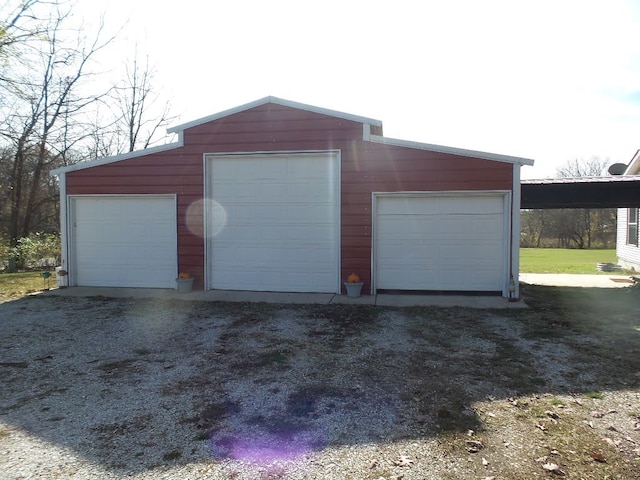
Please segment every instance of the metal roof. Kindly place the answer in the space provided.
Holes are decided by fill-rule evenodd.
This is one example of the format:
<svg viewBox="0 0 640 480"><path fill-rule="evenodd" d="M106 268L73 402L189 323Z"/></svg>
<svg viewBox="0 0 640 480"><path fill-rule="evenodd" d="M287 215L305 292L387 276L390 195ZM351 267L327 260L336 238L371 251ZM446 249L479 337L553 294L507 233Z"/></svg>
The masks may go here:
<svg viewBox="0 0 640 480"><path fill-rule="evenodd" d="M382 127L382 122L378 120L314 106L287 100L272 96L268 96L258 100L242 105L176 126L172 127L167 130L168 133L180 132L190 128L248 110L252 108L270 103L297 109L335 117L360 123Z"/></svg>
<svg viewBox="0 0 640 480"><path fill-rule="evenodd" d="M522 180L521 185L521 208L526 209L582 208L613 208L640 207L640 175L624 175L622 176L563 178L530 180Z"/></svg>
<svg viewBox="0 0 640 480"><path fill-rule="evenodd" d="M636 175L619 175L621 176L577 177L558 178L536 179L522 180L521 184L544 184L548 185L553 184L564 184L587 183L615 183L631 181L632 182L640 180L640 176Z"/></svg>

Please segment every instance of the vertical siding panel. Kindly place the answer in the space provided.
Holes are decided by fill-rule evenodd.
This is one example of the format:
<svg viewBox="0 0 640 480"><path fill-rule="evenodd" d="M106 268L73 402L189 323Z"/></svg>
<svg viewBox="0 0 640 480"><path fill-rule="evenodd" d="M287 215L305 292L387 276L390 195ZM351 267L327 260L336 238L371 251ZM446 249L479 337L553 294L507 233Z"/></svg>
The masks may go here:
<svg viewBox="0 0 640 480"><path fill-rule="evenodd" d="M635 270L640 270L640 246L631 245L627 243L627 232L628 210L627 208L619 208L617 218L616 253L620 264L626 268L631 268Z"/></svg>

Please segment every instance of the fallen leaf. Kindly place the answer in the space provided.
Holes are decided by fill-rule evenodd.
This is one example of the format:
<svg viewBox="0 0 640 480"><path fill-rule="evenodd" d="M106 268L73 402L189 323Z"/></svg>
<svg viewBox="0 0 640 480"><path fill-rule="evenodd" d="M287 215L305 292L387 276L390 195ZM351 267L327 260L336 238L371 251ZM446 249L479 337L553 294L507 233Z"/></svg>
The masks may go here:
<svg viewBox="0 0 640 480"><path fill-rule="evenodd" d="M468 440L464 443L466 443L466 450L470 453L476 453L480 450L484 448L484 445L479 441L472 440Z"/></svg>
<svg viewBox="0 0 640 480"><path fill-rule="evenodd" d="M616 447L618 447L620 442L617 442L611 439L612 438L605 437L605 441L610 445Z"/></svg>
<svg viewBox="0 0 640 480"><path fill-rule="evenodd" d="M398 460L395 460L394 463L397 466L403 467L410 466L414 463L414 461L405 455L401 455Z"/></svg>
<svg viewBox="0 0 640 480"><path fill-rule="evenodd" d="M544 469L558 475L564 476L565 474L556 463L546 463L541 467Z"/></svg>
<svg viewBox="0 0 640 480"><path fill-rule="evenodd" d="M606 463L606 461L605 457L601 454L596 452L592 452L591 454L591 458L595 461L601 463Z"/></svg>

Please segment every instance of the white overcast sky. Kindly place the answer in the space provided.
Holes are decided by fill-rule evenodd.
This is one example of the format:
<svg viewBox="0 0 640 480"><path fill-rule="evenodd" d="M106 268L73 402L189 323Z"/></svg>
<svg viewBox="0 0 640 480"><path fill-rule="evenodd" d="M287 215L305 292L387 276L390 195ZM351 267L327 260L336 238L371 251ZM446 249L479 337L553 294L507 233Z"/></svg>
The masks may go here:
<svg viewBox="0 0 640 480"><path fill-rule="evenodd" d="M131 57L135 43L157 68L156 85L183 123L271 95L290 100L382 120L385 136L416 141L532 158L537 165L523 168L523 178L554 177L556 167L571 159L596 156L627 164L640 146L640 2L636 0L543 0L531 1L507 0L378 1L340 0L307 1L267 0L186 0L163 2L156 0L78 0L78 13L88 19L104 13L109 32L127 23L106 63L113 62L113 69Z"/></svg>

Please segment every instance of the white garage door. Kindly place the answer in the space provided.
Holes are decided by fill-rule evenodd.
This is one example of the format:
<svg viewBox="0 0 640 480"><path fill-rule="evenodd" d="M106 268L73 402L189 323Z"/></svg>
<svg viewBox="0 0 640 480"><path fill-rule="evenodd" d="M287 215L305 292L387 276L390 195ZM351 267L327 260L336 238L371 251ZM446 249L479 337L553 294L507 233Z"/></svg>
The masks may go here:
<svg viewBox="0 0 640 480"><path fill-rule="evenodd" d="M210 203L207 209L209 239L207 253L207 268L208 288L215 289L295 292L337 292L339 288L339 164L337 152L215 156L207 158Z"/></svg>
<svg viewBox="0 0 640 480"><path fill-rule="evenodd" d="M416 194L412 195L378 196L377 200L374 249L376 289L455 291L491 291L502 292L505 282L506 271L508 224L504 194L481 194L445 195Z"/></svg>
<svg viewBox="0 0 640 480"><path fill-rule="evenodd" d="M174 197L111 196L72 197L72 261L71 266L73 284L81 286L147 287L154 288L174 288L177 269L176 209Z"/></svg>

